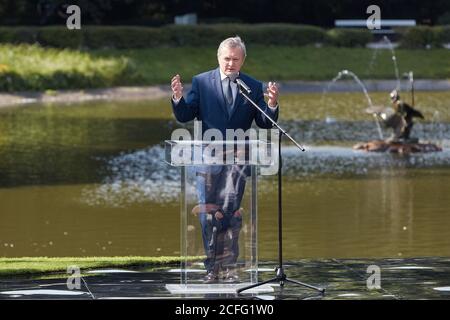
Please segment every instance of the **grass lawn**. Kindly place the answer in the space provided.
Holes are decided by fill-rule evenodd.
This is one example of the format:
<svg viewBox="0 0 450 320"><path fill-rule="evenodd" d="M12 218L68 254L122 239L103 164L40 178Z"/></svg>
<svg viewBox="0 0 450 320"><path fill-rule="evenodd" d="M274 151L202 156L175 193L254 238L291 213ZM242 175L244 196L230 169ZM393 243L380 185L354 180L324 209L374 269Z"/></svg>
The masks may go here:
<svg viewBox="0 0 450 320"><path fill-rule="evenodd" d="M329 47L325 48L303 47L268 47L254 46L247 49L248 56L242 70L261 80L330 80L336 76L339 71L346 69L353 71L362 79L396 79L391 51L387 50L377 50L359 48L339 48ZM122 51L141 71L146 83L167 83L167 79L176 73L180 73L187 82L195 74L217 67L216 48L160 48L152 50L136 50ZM396 50L396 58L400 74L412 70L416 78L442 79L450 78L450 50L442 49L434 50ZM115 55L114 51L109 53Z"/></svg>
<svg viewBox="0 0 450 320"><path fill-rule="evenodd" d="M89 269L102 268L133 267L157 267L167 265L176 264L180 262L180 257L170 257L166 256L158 257L128 256L122 257L35 257L0 258L0 277L54 273L66 273L69 266L77 266L83 272ZM188 260L194 261L202 259L201 257L189 257Z"/></svg>
<svg viewBox="0 0 450 320"><path fill-rule="evenodd" d="M0 45L0 91L10 91L87 88L119 86L167 84L173 74L179 73L186 82L190 82L193 75L217 67L216 47L194 47L123 50L100 50L84 51L44 48L34 45ZM377 50L361 48L312 47L256 46L248 46L248 56L243 71L261 80L331 80L340 70L347 69L353 71L362 79L395 79L394 64L390 50ZM450 50L443 49L423 50L412 50L398 49L395 54L400 74L412 70L416 79L422 78L433 79L450 79Z"/></svg>

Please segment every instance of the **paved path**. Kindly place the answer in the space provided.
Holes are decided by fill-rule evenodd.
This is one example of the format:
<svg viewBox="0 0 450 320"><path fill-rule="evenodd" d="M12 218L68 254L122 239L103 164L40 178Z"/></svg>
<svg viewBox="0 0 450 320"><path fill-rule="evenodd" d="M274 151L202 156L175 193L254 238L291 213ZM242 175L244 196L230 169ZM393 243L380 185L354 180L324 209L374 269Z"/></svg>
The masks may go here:
<svg viewBox="0 0 450 320"><path fill-rule="evenodd" d="M101 89L52 91L47 93L43 92L0 93L0 107L16 105L24 105L32 103L70 103L86 101L103 100L138 100L170 98L170 90L169 86L160 85L158 86L136 87L122 87ZM330 81L288 81L284 82L280 82L280 88L282 93L318 93L322 92L330 85ZM450 90L450 80L417 80L414 82L415 90L420 91L441 91ZM397 83L395 80L364 80L363 82L369 92L380 91L389 92L396 87ZM328 91L339 92L354 92L361 91L361 87L353 80L340 80L330 87ZM185 88L186 93L190 89L190 85L186 83ZM404 80L401 87L405 86L409 84Z"/></svg>

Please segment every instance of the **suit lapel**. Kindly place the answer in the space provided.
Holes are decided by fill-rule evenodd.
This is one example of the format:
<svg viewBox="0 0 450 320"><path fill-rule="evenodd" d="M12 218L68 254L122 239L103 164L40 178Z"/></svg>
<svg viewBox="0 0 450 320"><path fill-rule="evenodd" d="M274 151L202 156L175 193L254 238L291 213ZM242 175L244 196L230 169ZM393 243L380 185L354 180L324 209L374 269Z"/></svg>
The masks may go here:
<svg viewBox="0 0 450 320"><path fill-rule="evenodd" d="M229 118L229 113L227 109L227 107L225 103L225 99L223 93L221 80L220 75L219 68L217 68L213 73L213 81L216 92L217 101L219 105L228 118Z"/></svg>

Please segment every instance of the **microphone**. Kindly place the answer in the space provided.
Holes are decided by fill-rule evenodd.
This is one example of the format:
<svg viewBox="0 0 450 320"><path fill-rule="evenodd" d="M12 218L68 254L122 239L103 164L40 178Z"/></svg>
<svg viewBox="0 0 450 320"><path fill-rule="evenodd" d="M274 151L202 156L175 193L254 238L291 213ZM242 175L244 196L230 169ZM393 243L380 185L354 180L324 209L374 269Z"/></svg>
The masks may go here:
<svg viewBox="0 0 450 320"><path fill-rule="evenodd" d="M228 76L232 82L236 83L240 88L240 89L244 91L247 95L251 93L251 89L240 79L238 73L233 73L229 75Z"/></svg>
<svg viewBox="0 0 450 320"><path fill-rule="evenodd" d="M236 77L235 81L238 85L247 95L251 93L251 90L241 79L237 78Z"/></svg>

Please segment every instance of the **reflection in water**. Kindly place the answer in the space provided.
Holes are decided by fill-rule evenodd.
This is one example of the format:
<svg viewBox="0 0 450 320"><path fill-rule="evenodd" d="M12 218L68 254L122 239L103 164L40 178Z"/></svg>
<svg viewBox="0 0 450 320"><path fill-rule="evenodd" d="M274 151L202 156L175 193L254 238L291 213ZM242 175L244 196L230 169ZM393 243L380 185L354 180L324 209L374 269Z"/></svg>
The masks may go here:
<svg viewBox="0 0 450 320"><path fill-rule="evenodd" d="M54 256L179 255L179 169L170 167L163 162L164 153L160 143L170 137L171 130L178 125L170 121L170 105L166 101L162 106L145 104L88 104L68 107L54 106L37 106L0 111L0 256ZM443 152L408 156L367 153L351 150L354 140L366 140L368 135L376 136L376 128L363 114L360 119L353 109L344 110L345 119L340 118L337 111L328 113L335 120L323 121L328 112L308 114L288 103L284 122L299 140L307 142L306 153L289 146L283 147L284 167L284 256L288 259L330 257L377 257L450 256L449 215L450 156L448 148L448 113L441 112L440 121L417 124L417 135L436 138L432 131L438 128L445 148ZM275 259L277 255L277 215L276 180L275 176L261 178L259 186L259 250L261 259ZM443 111L448 93L428 97L438 100ZM344 106L349 95L333 95L337 105ZM314 103L316 97L307 101Z"/></svg>
<svg viewBox="0 0 450 320"><path fill-rule="evenodd" d="M129 118L128 113L134 114L140 109L149 107L138 104L130 106L123 104L121 114L117 114L114 104L95 104L86 106L82 104L75 106L29 106L21 108L13 108L1 110L0 115L0 186L7 187L37 185L92 183L100 182L106 173L103 167L103 158L114 156L125 150L139 149L161 141L160 136L170 135L171 129L171 123L165 120L146 118L145 113L139 114L140 118ZM105 109L109 111L109 117L105 113Z"/></svg>
<svg viewBox="0 0 450 320"><path fill-rule="evenodd" d="M371 175L382 176L392 172L395 174L394 168L404 169L405 168L421 168L450 165L450 149L446 149L442 152L422 154L417 154L404 155L384 153L366 152L358 150L354 150L348 147L328 146L305 146L307 152L300 154L292 147L285 148L283 157L285 158L284 169L286 174L291 177L317 175L334 175L338 176L343 174L359 176L373 174Z"/></svg>
<svg viewBox="0 0 450 320"><path fill-rule="evenodd" d="M179 196L180 182L180 174L178 168L171 167L164 162L164 153L162 148L157 146L128 154L124 154L107 161L107 167L111 175L105 177L103 183L99 186L85 188L83 191L82 201L92 206L100 205L117 206L124 206L132 204L152 201L158 203L163 203L176 201Z"/></svg>
<svg viewBox="0 0 450 320"><path fill-rule="evenodd" d="M180 173L179 168L169 166L164 161L164 148L158 145L149 148L128 154L124 154L107 161L107 171L113 173L104 178L102 185L86 188L83 192L83 201L91 205L124 206L151 201L158 203L176 202L180 195ZM312 176L331 176L338 177L342 175L351 176L386 176L398 174L394 169L415 168L421 168L450 165L450 150L446 149L442 152L436 153L401 155L382 153L371 153L353 150L347 147L325 146L306 146L307 152L299 154L297 147L283 147L282 151L283 161L283 174L291 179ZM261 193L268 191L263 187ZM195 194L194 190L187 191Z"/></svg>
<svg viewBox="0 0 450 320"><path fill-rule="evenodd" d="M378 176L374 175L357 178L345 175L333 178L328 176L306 177L301 181L286 181L284 236L289 241L285 244L287 255L293 258L295 253L302 257L401 257L419 255L429 256L450 254L448 231L450 220L447 208L450 203L445 186L450 182L450 176L447 170L429 169L392 169L383 170ZM266 212L271 208L261 204L261 226L260 233L272 233L271 236L263 239L262 250L276 250L276 234L273 234L273 228L267 228L271 223L276 224L275 212L268 216Z"/></svg>
<svg viewBox="0 0 450 320"><path fill-rule="evenodd" d="M283 127L289 132L293 132L292 136L297 140L313 144L333 142L345 143L351 141L357 142L368 141L378 139L378 131L373 121L338 121L335 119L324 119L326 120L292 121L282 122ZM419 137L423 141L427 141L434 142L440 145L446 140L450 140L450 124L446 123L423 123L417 122L414 126L413 137ZM382 128L382 133L384 137L389 136L390 133L389 128Z"/></svg>
<svg viewBox="0 0 450 320"><path fill-rule="evenodd" d="M450 182L450 172L444 168L450 164L449 150L440 153L416 154L405 157L356 151L342 147L307 147L307 152L299 154L293 146L283 148L285 182L284 186L285 246L287 257L336 257L436 255L448 254L449 243L446 227L450 217L442 214L450 204L444 186ZM102 186L88 194L104 204L115 205L119 199L126 199L121 205L133 206L133 202L177 202L179 198L179 169L164 168L162 147L155 146L146 150L120 157L109 163L115 166L112 170L118 174L107 178ZM276 181L274 177L265 177L260 180L260 253L262 258L273 258L277 250L276 233ZM150 173L164 171L155 175L153 181ZM117 186L113 193L112 186ZM159 180L163 175L165 180Z"/></svg>

